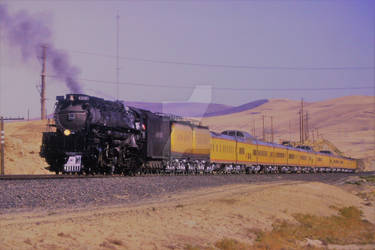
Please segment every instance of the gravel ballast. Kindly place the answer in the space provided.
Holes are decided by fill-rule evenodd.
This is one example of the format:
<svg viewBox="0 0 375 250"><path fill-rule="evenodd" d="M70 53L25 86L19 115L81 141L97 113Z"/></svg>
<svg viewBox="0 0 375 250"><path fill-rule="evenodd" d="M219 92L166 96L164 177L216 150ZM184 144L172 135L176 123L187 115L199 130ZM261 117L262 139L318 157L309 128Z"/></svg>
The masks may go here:
<svg viewBox="0 0 375 250"><path fill-rule="evenodd" d="M90 206L101 206L131 204L157 198L167 194L171 194L186 191L190 191L201 188L219 186L231 184L238 184L253 183L255 184L282 181L316 181L335 184L343 181L349 176L357 175L359 174L330 173L332 174L293 174L271 175L232 175L198 176L151 176L99 178L63 179L29 180L0 180L0 213L7 213L39 209L46 210L83 208Z"/></svg>

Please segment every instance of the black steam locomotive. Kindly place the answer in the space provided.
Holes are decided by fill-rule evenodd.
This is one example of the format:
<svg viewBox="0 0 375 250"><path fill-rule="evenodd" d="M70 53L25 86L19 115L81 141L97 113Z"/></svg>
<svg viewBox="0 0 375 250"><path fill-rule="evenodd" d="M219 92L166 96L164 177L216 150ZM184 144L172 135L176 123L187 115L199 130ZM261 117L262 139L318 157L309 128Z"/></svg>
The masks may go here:
<svg viewBox="0 0 375 250"><path fill-rule="evenodd" d="M50 166L50 170L59 173L77 172L82 173L114 173L130 175L140 171L157 171L169 160L171 119L167 116L161 116L145 110L129 107L118 101L108 101L100 98L79 94L69 94L65 96L58 96L54 113L55 131L43 133L43 137L40 155L44 158Z"/></svg>

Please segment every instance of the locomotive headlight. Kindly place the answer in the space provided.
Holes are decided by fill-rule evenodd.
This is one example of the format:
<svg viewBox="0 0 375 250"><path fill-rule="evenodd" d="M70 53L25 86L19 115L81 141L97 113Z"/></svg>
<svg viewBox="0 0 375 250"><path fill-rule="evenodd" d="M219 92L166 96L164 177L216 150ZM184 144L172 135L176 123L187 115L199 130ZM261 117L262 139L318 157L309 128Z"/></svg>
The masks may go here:
<svg viewBox="0 0 375 250"><path fill-rule="evenodd" d="M64 135L67 136L68 136L72 133L71 132L69 129L65 129L64 131Z"/></svg>

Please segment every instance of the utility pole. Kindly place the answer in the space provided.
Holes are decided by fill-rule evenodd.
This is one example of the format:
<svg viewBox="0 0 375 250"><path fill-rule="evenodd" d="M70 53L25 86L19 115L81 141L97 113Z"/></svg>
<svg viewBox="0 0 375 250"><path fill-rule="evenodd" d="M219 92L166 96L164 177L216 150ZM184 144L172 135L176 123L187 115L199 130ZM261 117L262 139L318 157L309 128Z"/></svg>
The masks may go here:
<svg viewBox="0 0 375 250"><path fill-rule="evenodd" d="M305 134L305 139L308 140L309 138L309 128L308 124L309 116L308 118L308 113L306 110L306 122L305 131L306 129Z"/></svg>
<svg viewBox="0 0 375 250"><path fill-rule="evenodd" d="M273 121L273 116L271 116L271 141L273 144L274 140L274 136Z"/></svg>
<svg viewBox="0 0 375 250"><path fill-rule="evenodd" d="M304 141L304 119L303 104L303 97L301 100L301 104L300 119L301 125L300 134L301 142L303 145Z"/></svg>
<svg viewBox="0 0 375 250"><path fill-rule="evenodd" d="M289 140L291 143L291 122L289 119Z"/></svg>
<svg viewBox="0 0 375 250"><path fill-rule="evenodd" d="M116 96L118 101L119 99L119 69L120 71L119 64L119 20L120 18L119 13L117 10L116 23Z"/></svg>
<svg viewBox="0 0 375 250"><path fill-rule="evenodd" d="M1 134L0 141L1 148L0 153L1 161L0 166L1 172L0 170L1 175L4 175L5 169L5 149L5 138L4 125L4 121L7 120L24 120L24 118L5 118L1 116L0 119L0 136Z"/></svg>
<svg viewBox="0 0 375 250"><path fill-rule="evenodd" d="M42 47L42 63L41 82L41 94L40 92L41 98L41 120L45 120L47 115L46 114L46 110L45 103L46 99L45 94L46 82L45 84L46 72L46 50L47 48L44 44Z"/></svg>
<svg viewBox="0 0 375 250"><path fill-rule="evenodd" d="M262 118L263 122L263 127L262 131L263 135L263 141L265 141L265 117L263 114Z"/></svg>
<svg viewBox="0 0 375 250"><path fill-rule="evenodd" d="M315 138L314 129L312 129L312 138L314 144L315 142Z"/></svg>
<svg viewBox="0 0 375 250"><path fill-rule="evenodd" d="M0 141L1 145L1 166L0 164L1 170L1 175L4 175L5 170L3 169L5 168L4 163L4 149L5 143L4 139L5 141L4 132L4 120L2 116L0 119L1 119L0 124L1 122L0 128L1 138L0 136L1 143Z"/></svg>
<svg viewBox="0 0 375 250"><path fill-rule="evenodd" d="M254 118L253 125L253 135L256 139L256 124L255 126L256 123Z"/></svg>
<svg viewBox="0 0 375 250"><path fill-rule="evenodd" d="M299 129L300 143L302 143L302 126L301 119L302 121L301 115L301 111L298 112L299 116Z"/></svg>

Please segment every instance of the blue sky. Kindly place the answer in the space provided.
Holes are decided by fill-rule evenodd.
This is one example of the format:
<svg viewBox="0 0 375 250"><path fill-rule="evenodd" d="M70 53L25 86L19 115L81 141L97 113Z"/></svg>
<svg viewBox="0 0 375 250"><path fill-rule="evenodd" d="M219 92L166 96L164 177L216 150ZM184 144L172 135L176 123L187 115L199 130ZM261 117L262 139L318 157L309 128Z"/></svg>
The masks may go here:
<svg viewBox="0 0 375 250"><path fill-rule="evenodd" d="M85 93L111 99L116 98L116 64L116 12L120 15L120 39L119 53L121 57L119 77L120 84L119 99L134 101L164 102L189 100L193 92L210 89L207 101L233 105L237 105L258 99L275 98L304 99L308 101L316 101L348 95L374 95L374 89L334 89L368 86L374 86L375 42L375 0L330 0L312 1L306 0L248 1L30 1L3 1L12 15L24 10L37 19L42 20L50 28L54 47L65 51L69 56L71 64L80 69L79 82ZM31 116L38 116L40 112L39 95L36 85L40 84L41 61L35 56L24 62L19 50L8 42L5 32L1 32L0 59L0 110L4 115L25 116L29 107ZM55 96L70 93L63 81L55 78L47 78L48 113L52 112ZM295 90L304 88L321 90ZM95 82L87 80L104 81L108 83ZM180 64L185 62L197 65ZM233 67L229 66L250 66L246 67ZM152 62L137 59L153 60Z"/></svg>

